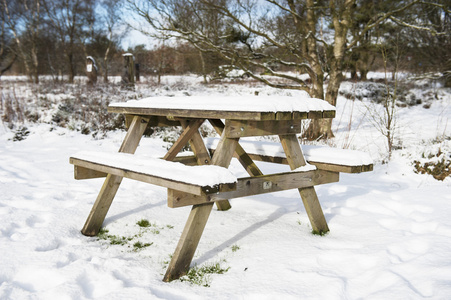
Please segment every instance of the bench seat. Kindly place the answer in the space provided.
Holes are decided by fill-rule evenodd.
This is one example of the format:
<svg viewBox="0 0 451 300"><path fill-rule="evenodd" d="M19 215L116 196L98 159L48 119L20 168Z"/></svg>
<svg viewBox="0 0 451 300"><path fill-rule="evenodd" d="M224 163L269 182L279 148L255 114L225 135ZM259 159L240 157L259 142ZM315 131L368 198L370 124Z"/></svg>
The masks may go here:
<svg viewBox="0 0 451 300"><path fill-rule="evenodd" d="M310 164L315 165L318 169L336 172L351 173L357 173L371 171L373 170L373 161L369 155L361 151L344 149L333 148L325 146L301 145L302 150L306 160ZM278 143L267 141L256 141L240 139L239 143L250 157L256 161L262 161L283 164L288 164L282 145ZM217 138L210 138L206 139L206 147L212 152L216 149L219 139Z"/></svg>
<svg viewBox="0 0 451 300"><path fill-rule="evenodd" d="M237 179L228 169L218 166L209 165L199 166L187 166L183 164L164 160L156 158L147 157L124 153L82 152L80 152L70 157L70 163L74 165L75 169L75 179L84 179L100 177L100 175L110 174L145 182L196 195L203 195L225 191L235 190ZM87 170L91 170L98 176L94 176Z"/></svg>

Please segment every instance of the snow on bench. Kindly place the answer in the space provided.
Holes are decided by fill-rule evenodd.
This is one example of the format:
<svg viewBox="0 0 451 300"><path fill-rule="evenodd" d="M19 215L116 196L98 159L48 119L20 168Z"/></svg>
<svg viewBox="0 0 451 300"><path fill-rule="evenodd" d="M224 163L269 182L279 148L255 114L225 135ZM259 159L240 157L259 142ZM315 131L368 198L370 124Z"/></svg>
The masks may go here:
<svg viewBox="0 0 451 300"><path fill-rule="evenodd" d="M218 166L211 165L197 166L187 166L183 164L160 159L124 153L84 152L80 152L70 157L70 163L77 167L89 169L102 173L106 173L149 183L197 195L201 195L223 191L234 190L236 185L237 179L228 169ZM75 174L76 179L95 178L93 177L77 177Z"/></svg>
<svg viewBox="0 0 451 300"><path fill-rule="evenodd" d="M318 169L330 171L349 173L356 173L372 171L373 167L373 161L369 155L360 151L327 147L325 146L301 145L302 150L306 160L310 164L315 165ZM281 144L267 141L255 141L240 139L239 143L247 153L253 160L287 164L286 156ZM209 138L205 140L208 149L212 150L216 149L219 139L217 138Z"/></svg>

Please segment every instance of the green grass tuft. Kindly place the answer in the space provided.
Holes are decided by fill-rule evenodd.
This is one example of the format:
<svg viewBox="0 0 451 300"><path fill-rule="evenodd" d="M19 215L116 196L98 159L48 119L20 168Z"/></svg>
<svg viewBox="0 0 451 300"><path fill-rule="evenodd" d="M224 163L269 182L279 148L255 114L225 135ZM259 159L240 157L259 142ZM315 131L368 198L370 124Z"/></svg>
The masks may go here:
<svg viewBox="0 0 451 300"><path fill-rule="evenodd" d="M195 266L188 271L188 273L180 278L180 281L187 281L193 284L206 287L210 287L211 281L211 274L223 274L228 271L231 267L223 268L221 267L220 263L215 263L213 264L209 264L202 266Z"/></svg>
<svg viewBox="0 0 451 300"><path fill-rule="evenodd" d="M139 226L145 228L152 226L152 225L149 221L145 219L142 219L136 223Z"/></svg>

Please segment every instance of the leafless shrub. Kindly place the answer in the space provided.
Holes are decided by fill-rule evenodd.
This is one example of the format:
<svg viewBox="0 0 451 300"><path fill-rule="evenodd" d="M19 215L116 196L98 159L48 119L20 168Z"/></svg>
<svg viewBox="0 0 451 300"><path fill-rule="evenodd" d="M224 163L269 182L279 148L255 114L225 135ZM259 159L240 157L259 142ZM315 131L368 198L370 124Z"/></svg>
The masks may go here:
<svg viewBox="0 0 451 300"><path fill-rule="evenodd" d="M12 89L12 91L4 91L0 94L1 100L1 119L10 129L14 128L15 124L23 124L25 117L24 111L25 111L23 104L23 99L20 99L17 95L15 89Z"/></svg>

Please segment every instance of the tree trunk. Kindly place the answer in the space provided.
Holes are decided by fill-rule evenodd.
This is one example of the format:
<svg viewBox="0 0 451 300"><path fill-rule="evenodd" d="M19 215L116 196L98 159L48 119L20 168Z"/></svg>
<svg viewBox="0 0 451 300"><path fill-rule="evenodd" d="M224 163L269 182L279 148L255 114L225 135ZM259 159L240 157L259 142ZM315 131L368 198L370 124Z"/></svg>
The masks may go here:
<svg viewBox="0 0 451 300"><path fill-rule="evenodd" d="M111 43L109 43L107 49L106 49L103 61L104 68L104 72L103 76L105 84L106 83L108 83L108 55L110 51L111 45Z"/></svg>
<svg viewBox="0 0 451 300"><path fill-rule="evenodd" d="M15 31L13 31L13 35L14 35L19 54L24 64L25 70L30 82L33 82L33 78L30 66L29 67L29 63L23 50L22 44L20 40Z"/></svg>
<svg viewBox="0 0 451 300"><path fill-rule="evenodd" d="M69 80L68 78L69 83L74 83L75 71L73 60L73 55L74 54L70 53L66 55L67 59L69 75Z"/></svg>
<svg viewBox="0 0 451 300"><path fill-rule="evenodd" d="M39 66L37 51L37 48L35 44L33 42L33 48L31 53L32 55L33 74L34 83L38 84L39 82L38 66Z"/></svg>
<svg viewBox="0 0 451 300"><path fill-rule="evenodd" d="M311 0L307 0L307 5L308 9L307 14L307 26L311 36L307 40L306 47L308 60L311 66L313 72L309 73L312 83L310 94L313 98L324 99L324 72L319 58L320 56L318 52L317 42L314 36L316 33L316 26L318 17L315 13L315 9L313 9L315 5L315 1ZM304 132L303 137L312 140L323 138L325 133L329 135L328 123L323 120L315 119L310 122L308 129Z"/></svg>
<svg viewBox="0 0 451 300"><path fill-rule="evenodd" d="M108 77L108 63L106 59L104 59L104 63L103 74L104 83L108 83L109 82Z"/></svg>
<svg viewBox="0 0 451 300"><path fill-rule="evenodd" d="M201 62L202 72L201 70L204 80L205 85L207 82L208 84L207 76L205 60L203 55L202 51L199 51L199 54Z"/></svg>
<svg viewBox="0 0 451 300"><path fill-rule="evenodd" d="M354 5L355 0L346 0L343 7L335 7L335 1L330 1L330 7L332 15L332 22L335 31L333 49L333 56L330 60L329 83L327 88L325 100L332 105L336 106L337 99L340 85L343 79L343 63L346 46L346 37L351 21L351 6ZM310 139L325 139L333 137L332 127L332 119L320 119L318 120L312 120L308 129L306 137Z"/></svg>

